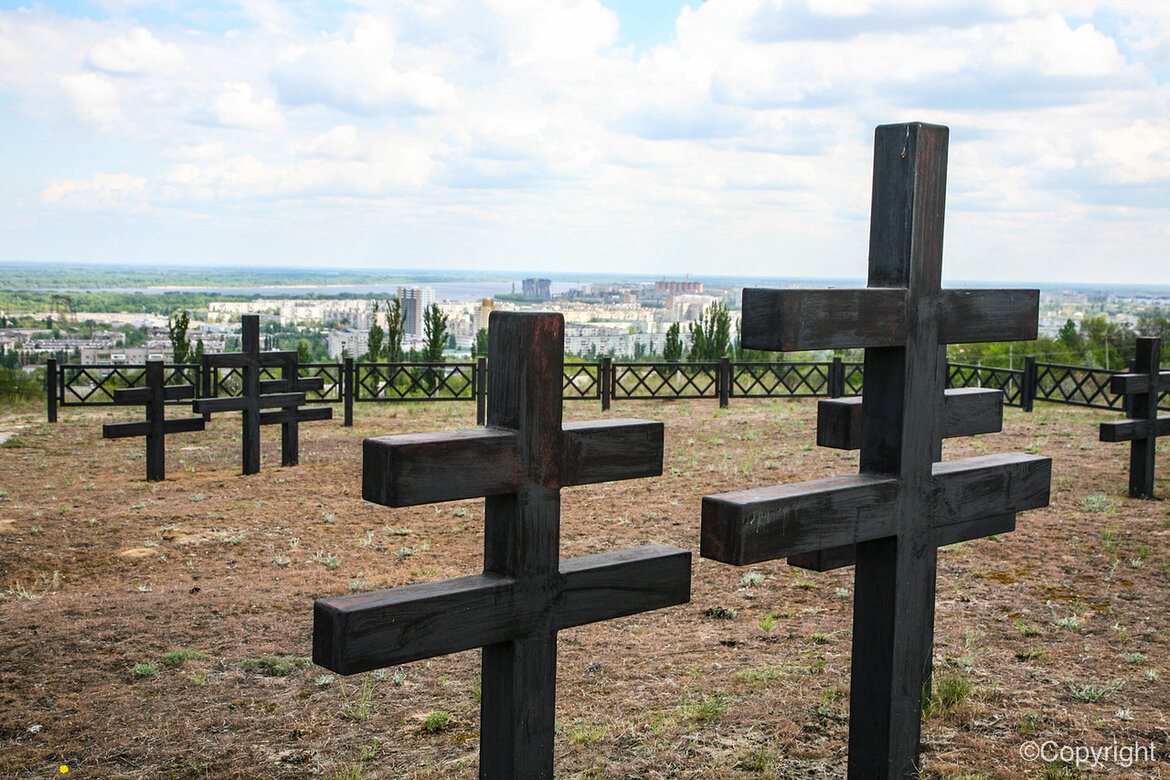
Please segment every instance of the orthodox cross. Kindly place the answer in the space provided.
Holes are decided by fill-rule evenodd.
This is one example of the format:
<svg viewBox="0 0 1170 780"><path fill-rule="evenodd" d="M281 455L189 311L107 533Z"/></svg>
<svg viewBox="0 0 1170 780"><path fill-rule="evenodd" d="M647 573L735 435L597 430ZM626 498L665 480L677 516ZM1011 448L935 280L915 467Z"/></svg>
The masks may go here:
<svg viewBox="0 0 1170 780"><path fill-rule="evenodd" d="M859 289L799 290L743 290L742 339L747 348L783 351L865 347L864 386L860 412L860 474L703 498L701 555L737 565L808 553L827 566L856 563L850 718L849 778L915 778L921 725L921 700L931 669L937 548L944 544L1014 529L1015 512L1048 504L1052 463L1045 457L1003 454L941 462L941 439L948 433L963 432L957 420L978 418L977 430L995 425L983 410L987 395L945 394L945 344L1031 339L1037 331L1038 292L1034 290L941 290L941 260L948 130L940 126L910 124L879 127L876 132L868 288ZM825 425L821 428L829 440L848 441Z"/></svg>
<svg viewBox="0 0 1170 780"><path fill-rule="evenodd" d="M242 411L242 470L244 474L258 473L260 469L260 424L282 423L282 466L295 466L298 460L297 422L313 419L329 419L332 410L296 410L306 402L305 390L320 389L323 380L296 378L296 352L260 352L259 315L244 315L242 319L241 352L204 355L205 365L212 369L227 368L238 369L241 377L241 394L235 397L194 399L193 406L196 413ZM282 368L282 379L261 380L261 370ZM280 410L262 414L263 409Z"/></svg>
<svg viewBox="0 0 1170 780"><path fill-rule="evenodd" d="M1114 375L1111 379L1111 392L1129 397L1132 418L1120 421L1100 423L1100 440L1110 442L1131 441L1129 497L1153 499L1154 495L1154 468L1157 437L1170 435L1170 416L1158 417L1158 398L1170 389L1170 371L1160 371L1160 338L1138 338L1134 372Z"/></svg>
<svg viewBox="0 0 1170 780"><path fill-rule="evenodd" d="M109 439L141 436L145 436L146 446L146 469L148 481L161 481L165 479L165 434L204 430L204 419L200 417L165 419L165 402L169 400L182 400L194 397L194 388L190 385L165 385L164 362L156 360L146 362L143 387L115 389L113 403L121 405L145 405L146 420L141 422L112 423L103 425L102 436Z"/></svg>
<svg viewBox="0 0 1170 780"><path fill-rule="evenodd" d="M480 778L552 778L557 634L558 630L688 602L691 552L657 545L559 560L560 489L568 486L661 475L664 426L659 422L616 420L598 423L562 423L563 319L561 314L494 312L489 321L487 427L446 433L400 435L366 439L363 444L363 497L386 506L407 506L484 496L485 500L484 574L315 602L313 661L341 674L352 674L482 646Z"/></svg>

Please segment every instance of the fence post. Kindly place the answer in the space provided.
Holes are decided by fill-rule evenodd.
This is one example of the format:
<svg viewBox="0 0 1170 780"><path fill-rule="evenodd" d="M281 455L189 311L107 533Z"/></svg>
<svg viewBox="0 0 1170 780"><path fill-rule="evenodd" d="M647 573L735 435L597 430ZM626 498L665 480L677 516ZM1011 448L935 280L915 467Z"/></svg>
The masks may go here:
<svg viewBox="0 0 1170 780"><path fill-rule="evenodd" d="M46 384L47 406L47 414L48 422L53 423L57 422L58 380L57 360L54 358L49 358L46 365Z"/></svg>
<svg viewBox="0 0 1170 780"><path fill-rule="evenodd" d="M196 397L209 398L214 398L217 394L217 390L214 385L213 378L213 370L208 361L203 360L197 371L197 383L199 390ZM211 421L211 412L205 411L202 416L205 422Z"/></svg>
<svg viewBox="0 0 1170 780"><path fill-rule="evenodd" d="M480 356L477 360L473 375L474 377L474 390L476 405L476 422L477 426L484 426L486 423L486 381L487 377L486 368L486 357Z"/></svg>
<svg viewBox="0 0 1170 780"><path fill-rule="evenodd" d="M601 403L602 411L609 411L612 397L612 357L603 357L601 361L599 376Z"/></svg>
<svg viewBox="0 0 1170 780"><path fill-rule="evenodd" d="M343 423L343 427L352 427L353 423L353 409L355 389L354 364L352 357L345 357L343 363L342 376L343 414L344 418Z"/></svg>
<svg viewBox="0 0 1170 780"><path fill-rule="evenodd" d="M845 393L845 375L843 362L840 356L834 356L829 366L827 381L827 387L828 393L831 398L841 398Z"/></svg>
<svg viewBox="0 0 1170 780"><path fill-rule="evenodd" d="M718 372L718 380L719 404L720 408L728 408L729 402L731 387L731 362L729 357L721 357Z"/></svg>
<svg viewBox="0 0 1170 780"><path fill-rule="evenodd" d="M1024 359L1024 364L1020 390L1020 404L1023 411L1032 412L1036 395L1037 383L1037 372L1035 356L1028 355Z"/></svg>

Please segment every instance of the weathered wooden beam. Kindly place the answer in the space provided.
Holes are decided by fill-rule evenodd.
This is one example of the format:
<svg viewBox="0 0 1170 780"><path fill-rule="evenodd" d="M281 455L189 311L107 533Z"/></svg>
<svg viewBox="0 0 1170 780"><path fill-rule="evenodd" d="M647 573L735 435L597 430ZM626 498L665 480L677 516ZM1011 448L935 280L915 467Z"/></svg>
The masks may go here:
<svg viewBox="0 0 1170 780"><path fill-rule="evenodd" d="M153 424L149 421L134 421L119 423L108 423L103 425L102 436L110 439L146 436L152 432ZM192 418L167 419L163 423L163 432L168 434L173 433L201 431L204 427L202 418Z"/></svg>
<svg viewBox="0 0 1170 780"><path fill-rule="evenodd" d="M956 388L946 390L944 396L943 437L956 437L998 432L1002 429L1003 394L1000 390L983 388ZM839 398L818 401L817 445L846 450L857 450L861 447L862 397Z"/></svg>
<svg viewBox="0 0 1170 780"><path fill-rule="evenodd" d="M1050 496L1051 474L1051 459L1044 456L1009 453L973 457L933 464L932 471L934 487L927 502L929 525L935 529L975 519L1048 506Z"/></svg>
<svg viewBox="0 0 1170 780"><path fill-rule="evenodd" d="M500 494L512 491L521 478L515 431L497 428L481 428L454 432L407 434L368 438L363 441L362 494L365 500L387 506L398 507Z"/></svg>
<svg viewBox="0 0 1170 780"><path fill-rule="evenodd" d="M660 422L625 419L616 419L608 421L567 423L563 425L563 447L559 483L564 486L573 486L662 475L663 465L664 425Z"/></svg>
<svg viewBox="0 0 1170 780"><path fill-rule="evenodd" d="M113 395L114 403L120 405L144 405L154 400L154 390L150 387L116 388ZM195 391L192 385L170 385L163 388L162 395L163 400L182 400L194 397Z"/></svg>
<svg viewBox="0 0 1170 780"><path fill-rule="evenodd" d="M1004 341L1035 340L1038 332L1039 291L1034 289L952 289L942 289L940 299L939 344L980 343Z"/></svg>
<svg viewBox="0 0 1170 780"><path fill-rule="evenodd" d="M260 424L265 425L286 423L291 421L304 422L326 420L332 419L332 407L310 407L299 409L279 409L260 412Z"/></svg>
<svg viewBox="0 0 1170 780"><path fill-rule="evenodd" d="M304 404L306 400L303 391L293 393L281 393L255 396L255 402L248 396L237 396L218 398L197 399L193 400L193 411L200 414L205 412L216 413L236 411L242 411L254 408L277 408Z"/></svg>
<svg viewBox="0 0 1170 780"><path fill-rule="evenodd" d="M579 557L560 562L560 580L546 593L519 587L515 579L489 573L317 601L314 608L313 662L341 674L352 674L503 642L538 630L555 631L689 602L691 553L657 544L644 547Z"/></svg>
<svg viewBox="0 0 1170 780"><path fill-rule="evenodd" d="M773 351L790 351L899 345L905 342L905 309L906 289L871 288L861 289L788 290L744 288L742 298L741 327L743 344L746 348Z"/></svg>
<svg viewBox="0 0 1170 780"><path fill-rule="evenodd" d="M896 533L893 511L898 491L898 478L860 474L789 485L781 485L703 497L701 515L701 553L703 557L737 565L744 565L853 543L859 540L877 538Z"/></svg>
<svg viewBox="0 0 1170 780"><path fill-rule="evenodd" d="M294 379L266 379L260 380L260 394L276 393L290 391L298 391L302 392L323 390L324 380L320 377L301 377Z"/></svg>
<svg viewBox="0 0 1170 780"><path fill-rule="evenodd" d="M253 366L266 368L271 367L277 367L287 364L289 360L296 358L296 353L292 351L259 352L257 346L257 351L251 352L245 346L244 351L237 353L217 353L205 356L210 365L216 368L245 368Z"/></svg>
<svg viewBox="0 0 1170 780"><path fill-rule="evenodd" d="M1119 421L1109 421L1100 423L1099 441L1116 442L1140 440L1152 437L1170 436L1170 417L1159 417L1154 420L1142 419L1127 419Z"/></svg>
<svg viewBox="0 0 1170 780"><path fill-rule="evenodd" d="M1153 391L1159 394L1170 391L1170 372L1161 372L1156 375L1156 382L1152 382L1148 374L1115 374L1110 379L1110 389L1112 393L1119 395L1129 395L1146 394Z"/></svg>

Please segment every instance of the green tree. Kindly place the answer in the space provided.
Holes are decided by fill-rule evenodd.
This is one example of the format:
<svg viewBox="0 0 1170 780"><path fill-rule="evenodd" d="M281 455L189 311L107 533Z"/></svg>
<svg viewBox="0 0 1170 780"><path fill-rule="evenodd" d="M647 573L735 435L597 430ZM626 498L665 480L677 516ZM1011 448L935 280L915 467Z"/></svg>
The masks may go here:
<svg viewBox="0 0 1170 780"><path fill-rule="evenodd" d="M191 356L192 347L187 335L189 324L189 313L184 309L168 319L168 331L173 353L173 363L178 364L187 364Z"/></svg>
<svg viewBox="0 0 1170 780"><path fill-rule="evenodd" d="M384 338L384 332L378 321L379 307L376 301L373 306L372 321L368 334L368 349L366 359L369 362L378 362L382 354Z"/></svg>
<svg viewBox="0 0 1170 780"><path fill-rule="evenodd" d="M730 346L730 316L726 307L722 302L716 302L706 309L697 321L691 323L689 327L692 338L692 345L689 360L699 362L715 361L728 354Z"/></svg>
<svg viewBox="0 0 1170 780"><path fill-rule="evenodd" d="M300 339L296 345L298 364L303 365L312 362L312 347L310 343L307 339Z"/></svg>
<svg viewBox="0 0 1170 780"><path fill-rule="evenodd" d="M683 346L681 338L681 329L679 323L676 322L671 324L667 331L663 348L663 360L666 362L677 362L681 361L683 353Z"/></svg>
<svg viewBox="0 0 1170 780"><path fill-rule="evenodd" d="M195 346L191 353L190 358L191 362L197 364L202 364L205 351L205 346L203 341L200 337L196 342Z"/></svg>
<svg viewBox="0 0 1170 780"><path fill-rule="evenodd" d="M442 354L447 341L447 330L448 318L440 309L437 304L432 304L424 311L424 348L423 359L427 362L441 362Z"/></svg>
<svg viewBox="0 0 1170 780"><path fill-rule="evenodd" d="M485 328L481 328L477 331L474 343L472 347L472 357L488 356L488 330Z"/></svg>
<svg viewBox="0 0 1170 780"><path fill-rule="evenodd" d="M1068 319L1064 325L1060 328L1058 335L1058 341L1069 350L1079 350L1081 347L1081 338L1079 334L1075 323L1072 319Z"/></svg>
<svg viewBox="0 0 1170 780"><path fill-rule="evenodd" d="M402 344L405 322L405 315L401 308L400 302L396 297L385 301L385 309L387 324L384 339L386 362L399 363L403 361Z"/></svg>

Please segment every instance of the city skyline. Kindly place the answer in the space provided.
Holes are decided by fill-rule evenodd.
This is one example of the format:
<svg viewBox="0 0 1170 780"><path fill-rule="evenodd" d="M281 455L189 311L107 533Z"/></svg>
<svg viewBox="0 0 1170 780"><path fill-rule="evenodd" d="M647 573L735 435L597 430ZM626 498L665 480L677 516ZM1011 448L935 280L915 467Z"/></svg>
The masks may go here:
<svg viewBox="0 0 1170 780"><path fill-rule="evenodd" d="M700 2L440 0L383 7L356 3L280 4L76 0L0 10L0 140L13 152L0 193L5 246L0 261L418 268L560 274L574 272L701 276L857 278L865 274L873 127L880 123L921 120L952 127L945 265L947 280L1170 284L1166 252L1170 218L1170 6L1135 0L926 3L903 0L711 0Z"/></svg>

